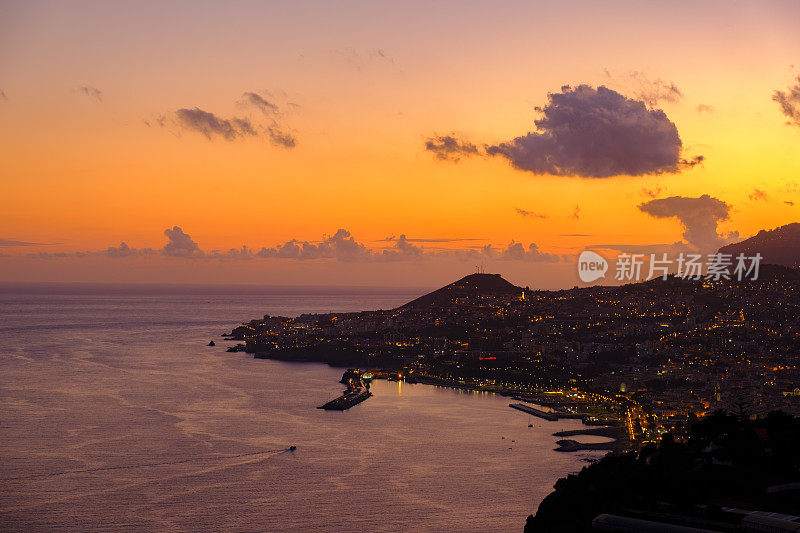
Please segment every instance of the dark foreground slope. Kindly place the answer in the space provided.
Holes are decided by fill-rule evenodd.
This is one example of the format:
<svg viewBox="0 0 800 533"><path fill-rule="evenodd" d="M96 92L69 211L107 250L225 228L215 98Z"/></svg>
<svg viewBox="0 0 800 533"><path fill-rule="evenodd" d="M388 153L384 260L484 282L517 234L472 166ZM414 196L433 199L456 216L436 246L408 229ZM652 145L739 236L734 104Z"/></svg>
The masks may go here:
<svg viewBox="0 0 800 533"><path fill-rule="evenodd" d="M720 249L720 253L731 254L735 257L740 254L751 257L757 253L761 254L763 258L762 262L790 267L800 267L800 223L793 223L771 230L762 230L754 236L741 242L725 246Z"/></svg>
<svg viewBox="0 0 800 533"><path fill-rule="evenodd" d="M777 411L757 420L717 412L694 425L687 444L675 443L668 434L658 446L647 446L639 452L607 456L578 473L558 480L554 491L542 501L536 514L528 518L525 533L590 531L593 519L603 513L631 518L719 531L736 531L745 515L730 511L730 508L800 515L800 419Z"/></svg>

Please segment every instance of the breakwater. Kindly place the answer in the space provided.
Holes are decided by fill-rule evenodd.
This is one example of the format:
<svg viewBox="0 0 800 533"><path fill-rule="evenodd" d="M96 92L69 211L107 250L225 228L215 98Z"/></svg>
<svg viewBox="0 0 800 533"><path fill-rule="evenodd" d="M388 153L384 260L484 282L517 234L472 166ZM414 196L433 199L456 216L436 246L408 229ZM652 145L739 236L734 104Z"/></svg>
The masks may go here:
<svg viewBox="0 0 800 533"><path fill-rule="evenodd" d="M356 391L347 392L341 396L334 399L321 406L317 409L332 410L337 410L342 411L350 408L364 401L373 395L372 393L365 389L361 389Z"/></svg>
<svg viewBox="0 0 800 533"><path fill-rule="evenodd" d="M557 421L559 418L556 413L548 412L541 410L535 408L524 404L519 403L517 404L509 404L509 407L522 411L527 413L544 419L550 421Z"/></svg>

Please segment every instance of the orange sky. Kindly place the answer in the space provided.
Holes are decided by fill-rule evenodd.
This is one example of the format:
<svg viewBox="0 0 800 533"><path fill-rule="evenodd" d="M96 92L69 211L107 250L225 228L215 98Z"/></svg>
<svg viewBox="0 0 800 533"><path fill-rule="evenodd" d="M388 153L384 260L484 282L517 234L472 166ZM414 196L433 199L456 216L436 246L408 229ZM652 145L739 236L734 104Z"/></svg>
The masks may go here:
<svg viewBox="0 0 800 533"><path fill-rule="evenodd" d="M33 254L95 252L125 242L131 247L160 249L165 243L164 229L179 225L203 250L272 247L293 239L315 242L343 227L370 249L393 245L379 240L403 234L416 239L478 239L424 244L426 248L460 249L488 244L502 250L512 239L559 256L602 244L669 244L683 239L679 220L649 217L636 207L655 196L716 197L731 206L729 219L720 223L720 234L737 231L743 236L798 220L800 205L800 126L790 125L772 95L791 88L800 69L800 41L795 30L800 8L796 2L725 2L700 3L574 2L563 4L531 2L375 3L147 3L128 7L106 2L51 3L6 1L0 8L0 180L2 187L0 280L197 281L207 283L299 283L436 285L473 270L475 262L451 257L407 262L270 259L243 261L213 259L29 257ZM686 157L704 155L704 164L675 173L600 178L542 175L515 169L502 157L466 157L457 162L439 160L424 147L428 137L454 134L479 146L505 141L535 130L536 110L564 85L605 85L630 99L660 83L676 85L682 97L655 103L677 127ZM266 133L229 140L205 137L176 123L176 110L196 107L222 118L243 117L266 128L271 125L297 139L293 149L273 144ZM489 270L507 273L518 284L537 286L572 286L575 265L486 260ZM257 93L280 109L269 117L240 102L245 92ZM516 208L539 213L547 218L520 216Z"/></svg>

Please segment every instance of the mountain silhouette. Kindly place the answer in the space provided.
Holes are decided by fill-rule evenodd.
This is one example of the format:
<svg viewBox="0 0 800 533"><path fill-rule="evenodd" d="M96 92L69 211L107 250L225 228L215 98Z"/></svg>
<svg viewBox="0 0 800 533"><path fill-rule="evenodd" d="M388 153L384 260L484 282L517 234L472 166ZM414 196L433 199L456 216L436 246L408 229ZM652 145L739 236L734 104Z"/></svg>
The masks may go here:
<svg viewBox="0 0 800 533"><path fill-rule="evenodd" d="M413 308L426 307L432 305L451 305L457 298L482 296L496 296L517 294L521 295L523 289L510 283L498 274L480 274L476 273L467 276L457 281L405 304L399 308Z"/></svg>
<svg viewBox="0 0 800 533"><path fill-rule="evenodd" d="M800 267L800 223L792 223L772 230L762 230L754 236L743 241L720 248L719 253L731 254L735 257L740 254L750 257L760 252L762 259L762 263L772 264L795 268Z"/></svg>

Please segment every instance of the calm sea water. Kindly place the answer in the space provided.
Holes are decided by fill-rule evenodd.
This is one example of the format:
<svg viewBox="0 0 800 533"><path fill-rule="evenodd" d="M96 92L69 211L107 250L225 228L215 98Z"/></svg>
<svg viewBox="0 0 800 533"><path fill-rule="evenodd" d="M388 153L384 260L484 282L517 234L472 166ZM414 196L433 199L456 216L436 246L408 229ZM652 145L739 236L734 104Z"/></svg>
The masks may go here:
<svg viewBox="0 0 800 533"><path fill-rule="evenodd" d="M423 293L411 290L262 289L70 286L2 286L0 293L0 531L125 531L519 531L558 477L579 470L593 454L572 455L555 452L553 431L580 427L579 421L544 422L509 408L505 397L378 380L373 386L374 397L346 412L325 412L314 408L340 393L341 370L318 364L295 364L253 359L244 353L227 353L218 336L240 322L264 315L391 308ZM204 346L215 338L217 347Z"/></svg>

